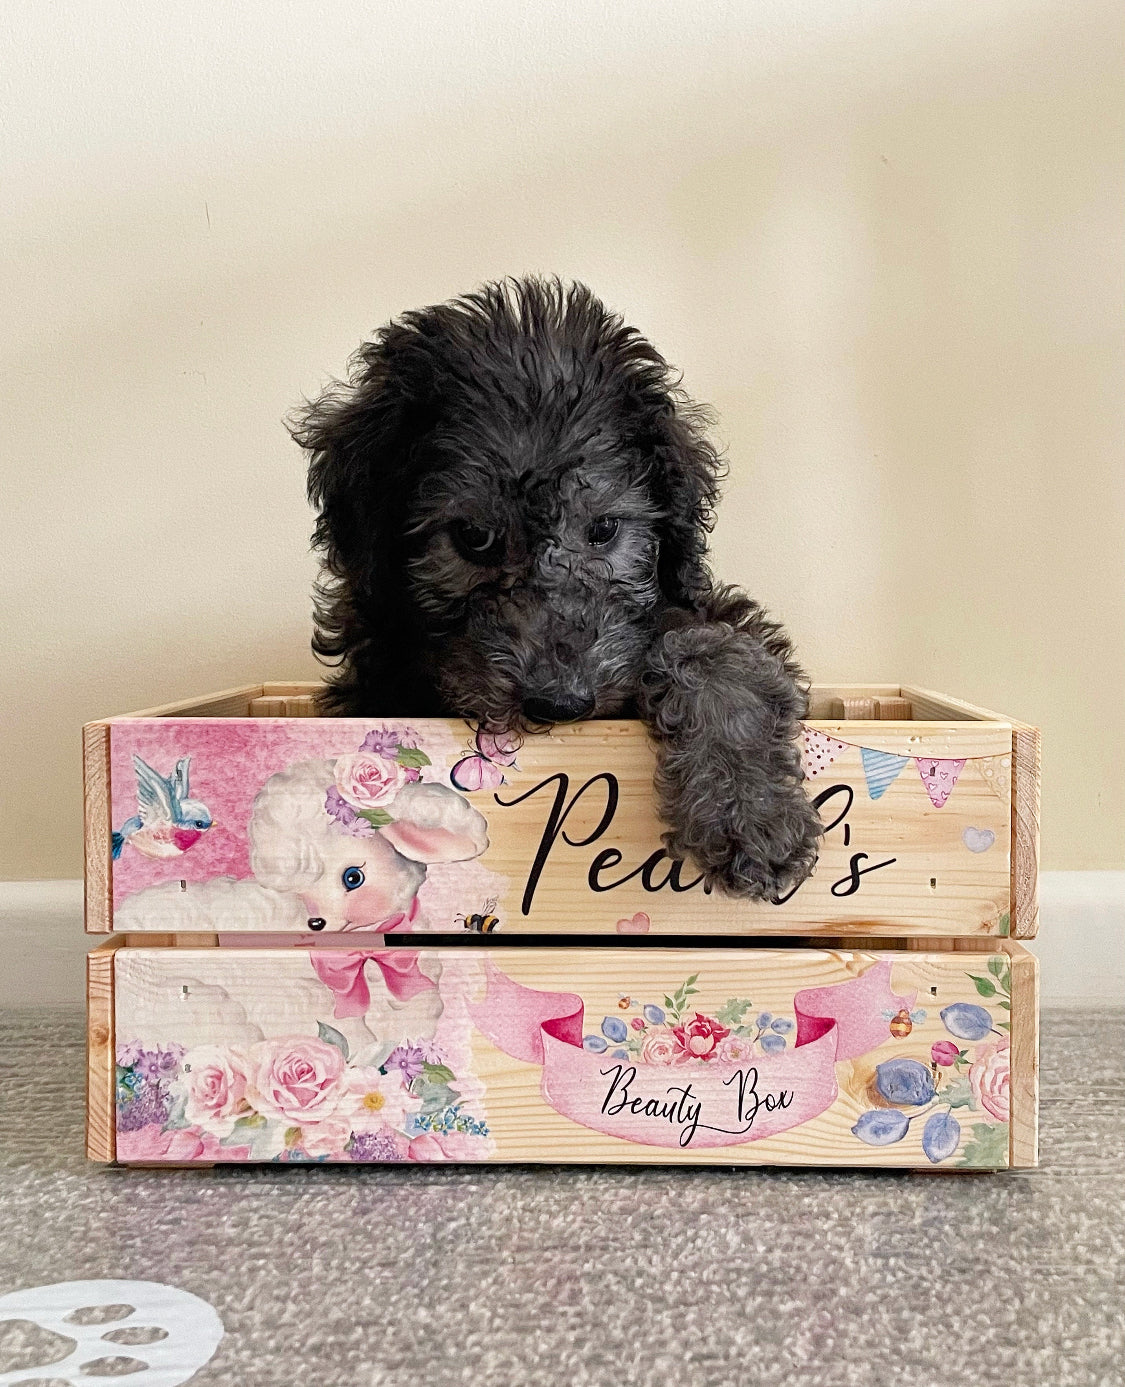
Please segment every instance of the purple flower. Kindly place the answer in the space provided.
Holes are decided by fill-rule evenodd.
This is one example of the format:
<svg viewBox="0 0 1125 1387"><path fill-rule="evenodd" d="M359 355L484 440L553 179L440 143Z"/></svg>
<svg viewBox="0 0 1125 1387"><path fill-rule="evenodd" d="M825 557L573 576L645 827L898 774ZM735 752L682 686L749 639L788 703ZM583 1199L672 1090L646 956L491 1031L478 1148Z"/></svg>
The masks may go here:
<svg viewBox="0 0 1125 1387"><path fill-rule="evenodd" d="M385 1128L377 1132L353 1134L347 1153L353 1161L392 1161L400 1159L400 1151L390 1130Z"/></svg>
<svg viewBox="0 0 1125 1387"><path fill-rule="evenodd" d="M341 829L354 836L373 836L377 831L371 823L359 815L354 807L343 798L336 787L332 786L327 792L325 804L325 808L330 817L334 819Z"/></svg>
<svg viewBox="0 0 1125 1387"><path fill-rule="evenodd" d="M392 759L396 756L399 747L402 743L400 734L394 730L383 727L372 730L367 734L360 746L359 751L369 751L381 756Z"/></svg>
<svg viewBox="0 0 1125 1387"><path fill-rule="evenodd" d="M384 1064L386 1071L398 1070L405 1086L409 1086L414 1079L422 1074L425 1061L425 1055L421 1045L399 1045L391 1052Z"/></svg>
<svg viewBox="0 0 1125 1387"><path fill-rule="evenodd" d="M164 1054L158 1050L153 1051L143 1051L134 1067L136 1071L146 1081L146 1085L157 1085L164 1075L166 1067L164 1063Z"/></svg>
<svg viewBox="0 0 1125 1387"><path fill-rule="evenodd" d="M117 1054L117 1063L123 1068L131 1068L136 1064L143 1052L139 1041L132 1041L119 1047Z"/></svg>
<svg viewBox="0 0 1125 1387"><path fill-rule="evenodd" d="M133 1100L118 1106L117 1126L119 1131L131 1132L139 1130L151 1124L162 1128L168 1117L171 1103L170 1095L156 1086L146 1085Z"/></svg>

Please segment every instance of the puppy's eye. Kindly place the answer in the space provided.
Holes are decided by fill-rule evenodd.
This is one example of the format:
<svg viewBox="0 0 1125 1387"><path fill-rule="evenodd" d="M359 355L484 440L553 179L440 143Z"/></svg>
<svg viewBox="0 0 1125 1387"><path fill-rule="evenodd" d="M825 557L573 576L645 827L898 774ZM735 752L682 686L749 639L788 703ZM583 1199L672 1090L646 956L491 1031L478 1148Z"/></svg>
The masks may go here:
<svg viewBox="0 0 1125 1387"><path fill-rule="evenodd" d="M615 518L605 516L595 519L589 526L587 532L587 539L590 544L596 546L603 546L611 542L616 536L620 527L620 522Z"/></svg>
<svg viewBox="0 0 1125 1387"><path fill-rule="evenodd" d="M363 885L365 878L363 871L357 866L350 866L342 873L342 883L348 891L352 891Z"/></svg>
<svg viewBox="0 0 1125 1387"><path fill-rule="evenodd" d="M492 529L465 521L454 524L452 532L455 543L463 556L475 562L482 562L495 557L498 548L496 532Z"/></svg>

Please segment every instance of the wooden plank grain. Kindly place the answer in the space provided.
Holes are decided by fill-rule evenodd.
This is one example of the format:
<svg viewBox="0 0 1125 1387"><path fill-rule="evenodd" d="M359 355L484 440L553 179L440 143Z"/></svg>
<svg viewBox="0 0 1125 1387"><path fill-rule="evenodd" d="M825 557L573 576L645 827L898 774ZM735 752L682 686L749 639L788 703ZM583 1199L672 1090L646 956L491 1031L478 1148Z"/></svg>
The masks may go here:
<svg viewBox="0 0 1125 1387"><path fill-rule="evenodd" d="M92 722L82 728L84 817L84 908L85 932L91 934L109 934L112 930L112 842L109 725L105 722Z"/></svg>
<svg viewBox="0 0 1125 1387"><path fill-rule="evenodd" d="M1041 735L1039 729L1022 723L1013 723L1012 756L1011 935L1015 938L1034 938L1038 931L1039 907L1039 868L1041 765Z"/></svg>
<svg viewBox="0 0 1125 1387"><path fill-rule="evenodd" d="M477 911L494 895L504 933L629 933L634 926L659 933L928 935L999 933L1009 915L1011 814L1006 791L998 796L980 774L964 774L944 806L934 806L913 764L876 798L868 792L859 744L914 759L1011 754L1011 729L1002 723L872 721L811 723L811 728L853 739L831 763L831 772L808 782L828 827L815 876L781 905L740 901L704 889L662 855L662 832L652 788L654 749L639 722L595 721L526 738L500 789L472 792L470 801L488 821L488 844L478 860L495 877L487 893L452 903L445 918L427 920L428 929L460 930L456 912ZM159 764L170 767L184 755L214 756L214 728L207 719L115 721L112 739L113 767L128 776L134 734L151 747L154 731L167 739ZM190 879L183 899L172 889L130 908L133 930L180 932L229 926L195 910ZM246 719L231 729L232 752L222 773L238 780L254 747L254 774L259 776L273 737L284 748L293 731L284 719ZM470 731L457 720L419 719L413 727L433 749L436 779L447 775ZM302 752L331 758L359 743L356 729L348 720L323 719L306 724ZM248 832L249 800L239 819L223 824L232 844ZM176 883L181 869L178 858L158 867L163 884ZM239 876L243 869L233 860L215 863L215 875ZM984 840L985 851L967 849L969 840Z"/></svg>
<svg viewBox="0 0 1125 1387"><path fill-rule="evenodd" d="M484 1159L506 1162L753 1164L933 1168L922 1144L922 1122L891 1145L866 1145L853 1130L863 1114L883 1105L875 1094L877 1071L883 1061L911 1059L929 1068L932 1044L949 1038L940 1013L949 1004L978 998L972 976L988 976L995 950L914 953L860 949L483 947L421 949L412 955L424 974L437 982L452 1029L434 1034L459 1079L469 1084L492 1136ZM609 1053L572 1073L568 1083L595 1087L595 1104L612 1077L614 1044L637 1023L655 1025L668 996L691 987L684 1015L725 1013L734 1025L731 1008L767 1013L788 1028L783 1060L757 1058L761 1095L788 1084L822 1084L827 1104L792 1127L721 1145L650 1141L582 1122L554 1101L542 1064L492 1042L488 1015L514 1015L510 997L489 1013L487 963L512 984L561 997L564 1006L581 1001L585 1014L581 1035L610 1037ZM267 948L129 949L120 956L117 981L118 1028L123 1040L242 1046L258 1037L313 1035L333 1005L327 990L319 1000L305 950ZM797 992L854 982L889 960L893 995L914 999L913 1028L892 1031L861 1055L830 1062L817 1079L805 1078L792 1020ZM706 1066L661 1068L636 1057L638 1089L705 1082ZM399 1010L378 999L378 974L369 966L373 1009L364 1017L329 1023L345 1029L366 1024L383 1038L382 1025L403 1025ZM1016 1159L1030 1161L1028 1091L1022 1068L1015 1084ZM1028 1041L1022 971L1013 987L1013 1010L1022 1024L1012 1035L1022 1057ZM981 1138L971 1127L996 1125L992 1113L974 1110L971 1121L963 1123L959 1162ZM725 1117L725 1091L715 1086L707 1102L720 1104L712 1119ZM1008 1143L988 1156L990 1169L1006 1166ZM943 1071L941 1083L957 1082Z"/></svg>
<svg viewBox="0 0 1125 1387"><path fill-rule="evenodd" d="M114 1028L114 961L121 941L105 942L89 952L86 959L87 1035L87 1061L86 1154L90 1160L112 1162L115 1158L115 1051Z"/></svg>
<svg viewBox="0 0 1125 1387"><path fill-rule="evenodd" d="M1011 1062L1010 1099L1011 1106L1010 1147L1010 1163L1013 1168L1035 1168L1038 1162L1039 1032L1039 960L1020 945L1008 942L1005 946L1011 969Z"/></svg>

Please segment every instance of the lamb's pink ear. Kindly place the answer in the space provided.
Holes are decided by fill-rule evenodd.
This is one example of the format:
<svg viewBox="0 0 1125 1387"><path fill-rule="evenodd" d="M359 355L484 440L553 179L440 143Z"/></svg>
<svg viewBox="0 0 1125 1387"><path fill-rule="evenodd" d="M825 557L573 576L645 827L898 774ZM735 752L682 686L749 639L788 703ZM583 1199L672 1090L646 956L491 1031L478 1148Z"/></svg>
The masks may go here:
<svg viewBox="0 0 1125 1387"><path fill-rule="evenodd" d="M405 787L388 807L393 821L380 829L380 837L387 841L403 856L411 860L428 864L469 860L480 855L488 846L487 821L460 793L446 786L415 782Z"/></svg>

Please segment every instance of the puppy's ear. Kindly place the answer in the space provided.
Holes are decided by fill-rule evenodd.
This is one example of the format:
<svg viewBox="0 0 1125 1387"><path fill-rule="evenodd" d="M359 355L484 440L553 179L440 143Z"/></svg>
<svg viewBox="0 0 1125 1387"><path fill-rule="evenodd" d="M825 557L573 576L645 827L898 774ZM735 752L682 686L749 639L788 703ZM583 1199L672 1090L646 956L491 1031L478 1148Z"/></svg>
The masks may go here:
<svg viewBox="0 0 1125 1387"><path fill-rule="evenodd" d="M292 437L309 452L308 497L318 512L313 545L322 552L327 573L347 584L356 595L373 592L398 547L408 498L412 447L424 429L429 395L425 357L416 350L417 336L399 324L391 324L358 350L349 363L349 380L331 385L320 397L295 412L288 422Z"/></svg>
<svg viewBox="0 0 1125 1387"><path fill-rule="evenodd" d="M723 468L717 452L705 437L706 412L685 399L673 400L657 421L655 493L664 516L661 527L658 578L662 592L671 604L691 607L705 600L712 588L712 578L706 562L708 536L714 524L714 514Z"/></svg>

